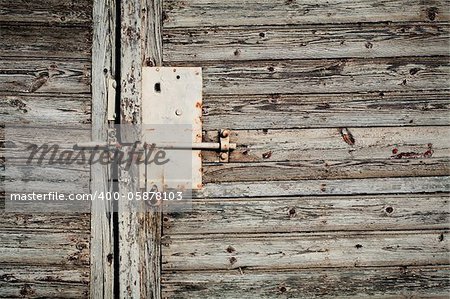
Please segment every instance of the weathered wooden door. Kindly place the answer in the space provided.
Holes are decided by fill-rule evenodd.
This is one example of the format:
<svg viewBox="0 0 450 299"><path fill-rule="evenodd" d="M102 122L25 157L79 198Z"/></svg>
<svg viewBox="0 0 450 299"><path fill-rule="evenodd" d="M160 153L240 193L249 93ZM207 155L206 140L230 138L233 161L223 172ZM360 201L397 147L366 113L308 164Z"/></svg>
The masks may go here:
<svg viewBox="0 0 450 299"><path fill-rule="evenodd" d="M190 212L164 215L162 233L162 298L285 298L391 296L448 296L449 254L448 241L449 133L448 94L449 80L449 1L312 1L278 0L274 1L162 0L162 61L164 66L199 66L203 68L204 82L203 118L205 140L216 139L218 129L231 128L231 142L237 143L238 149L232 152L229 163L217 163L216 152L203 152L204 187Z"/></svg>
<svg viewBox="0 0 450 299"><path fill-rule="evenodd" d="M118 277L120 298L273 298L395 296L447 296L449 291L448 214L449 131L448 104L449 68L448 1L295 1L147 0L138 2L122 0L120 4L120 116L121 124L140 124L142 119L142 68L156 66L194 66L203 68L203 141L217 141L219 129L231 129L231 142L238 143L228 163L216 163L218 152L202 151L204 187L197 192L191 210L175 213L139 212L125 201L118 204L119 248ZM121 192L139 191L138 168L120 172L119 187ZM123 137L132 141L139 137L138 131Z"/></svg>
<svg viewBox="0 0 450 299"><path fill-rule="evenodd" d="M0 189L0 298L213 298L416 297L448 297L450 272L448 235L449 223L449 0L389 0L226 0L60 0L42 1L0 0L0 164L2 173ZM142 124L143 68L159 66L203 68L203 142L218 142L219 130L230 129L232 143L238 144L227 162L221 162L218 151L202 151L204 185L194 193L191 209L160 213L157 209L144 212L128 201L93 201L90 213L23 210L12 213L5 210L8 190L21 193L56 191L62 193L117 192L124 194L142 192L138 167L116 169L105 165L45 165L41 168L28 168L20 154L33 137L43 144L51 142L68 147L77 142L105 143L114 124L136 126ZM50 130L25 130L9 139L5 132L9 125L43 126ZM118 132L122 144L140 139L140 130Z"/></svg>

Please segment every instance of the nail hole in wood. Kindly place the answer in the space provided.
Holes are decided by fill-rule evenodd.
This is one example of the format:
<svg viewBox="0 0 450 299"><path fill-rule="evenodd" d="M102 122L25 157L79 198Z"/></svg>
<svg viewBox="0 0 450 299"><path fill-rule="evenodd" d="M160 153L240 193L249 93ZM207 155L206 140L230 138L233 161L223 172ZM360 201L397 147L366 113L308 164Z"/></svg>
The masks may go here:
<svg viewBox="0 0 450 299"><path fill-rule="evenodd" d="M228 246L226 250L228 253L233 253L235 250L232 246Z"/></svg>
<svg viewBox="0 0 450 299"><path fill-rule="evenodd" d="M393 208L389 206L385 208L386 213L391 214L393 212Z"/></svg>

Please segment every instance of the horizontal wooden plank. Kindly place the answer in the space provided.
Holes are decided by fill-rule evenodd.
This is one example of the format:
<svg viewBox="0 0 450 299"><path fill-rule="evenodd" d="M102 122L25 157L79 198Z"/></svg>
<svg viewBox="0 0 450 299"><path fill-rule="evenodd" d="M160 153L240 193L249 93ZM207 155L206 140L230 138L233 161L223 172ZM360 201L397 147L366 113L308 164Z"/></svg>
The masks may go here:
<svg viewBox="0 0 450 299"><path fill-rule="evenodd" d="M69 0L39 0L35 1L21 0L0 0L0 14L2 23L10 22L13 23L36 23L59 24L73 24L85 26L90 26L92 15L92 0L79 0L75 1Z"/></svg>
<svg viewBox="0 0 450 299"><path fill-rule="evenodd" d="M450 20L450 14L447 8L449 4L447 0L440 0L425 2L418 0L393 0L389 1L377 0L338 1L314 0L299 1L291 0L250 0L246 1L234 0L223 1L219 0L168 0L163 3L163 19L165 28L184 27L200 27L266 25L282 25L341 23L379 22L413 22L418 21L433 22Z"/></svg>
<svg viewBox="0 0 450 299"><path fill-rule="evenodd" d="M203 165L203 183L211 183L242 181L294 180L299 179L331 179L354 178L398 177L419 176L435 176L446 175L450 173L450 159L431 158L401 159L397 159L387 158L389 159L353 160L355 159L341 160L282 162L236 163L207 165Z"/></svg>
<svg viewBox="0 0 450 299"><path fill-rule="evenodd" d="M80 299L89 297L89 289L88 285L78 284L74 284L72 283L68 284L54 283L48 282L44 284L40 283L15 283L5 282L7 283L0 282L0 297L3 298L75 298L79 298Z"/></svg>
<svg viewBox="0 0 450 299"><path fill-rule="evenodd" d="M30 146L35 145L39 147L45 145L50 148L56 145L59 150L72 149L78 143L83 142L87 142L91 140L90 128L91 124L71 124L70 122L59 124L55 122L52 124L32 123L7 122L2 130L0 130L0 141L4 143L2 151L6 159L22 159L27 160L31 152Z"/></svg>
<svg viewBox="0 0 450 299"><path fill-rule="evenodd" d="M388 230L435 229L449 228L450 213L448 206L450 198L448 194L444 195L427 195L414 194L410 195L353 196L323 197L263 198L256 199L204 200L194 201L190 210L164 214L164 235L187 234L256 233L283 233L329 231Z"/></svg>
<svg viewBox="0 0 450 299"><path fill-rule="evenodd" d="M86 60L80 60L66 59L62 60L54 59L46 59L42 60L36 59L27 59L23 58L17 59L7 59L5 58L0 60L0 84L3 92L20 92L33 94L34 93L50 93L67 94L90 93L90 62Z"/></svg>
<svg viewBox="0 0 450 299"><path fill-rule="evenodd" d="M449 29L448 25L429 25L425 24L409 25L387 25L383 24L374 26L360 26L356 25L332 26L293 27L269 28L246 28L218 30L214 29L181 30L166 30L164 34L164 61L172 63L178 61L211 61L303 59L334 58L362 57L366 58L385 57L448 55L450 46Z"/></svg>
<svg viewBox="0 0 450 299"><path fill-rule="evenodd" d="M254 271L232 271L220 272L216 271L210 272L178 272L162 273L162 298L212 298L247 298L250 293L253 298L358 298L366 297L377 298L407 298L411 297L430 298L447 298L450 291L450 282L448 278L450 274L450 267L400 267L378 268L325 269L303 270L276 272L272 271L263 273Z"/></svg>
<svg viewBox="0 0 450 299"><path fill-rule="evenodd" d="M5 57L11 56L18 57L44 57L48 59L57 57L90 59L91 53L91 34L89 28L77 27L61 27L25 26L5 25L0 23L0 38L2 42L0 45L0 56Z"/></svg>
<svg viewBox="0 0 450 299"><path fill-rule="evenodd" d="M211 62L182 62L174 63L166 62L166 66L174 65L178 66L199 66L203 68L204 94L209 95L231 95L280 94L345 93L385 91L403 91L448 89L450 82L449 57L400 57L396 58L362 59L296 60L229 62L225 63Z"/></svg>
<svg viewBox="0 0 450 299"><path fill-rule="evenodd" d="M277 130L246 130L232 131L230 141L237 144L237 149L230 153L230 162L278 162L311 161L320 165L326 166L327 161L340 160L353 161L387 159L399 160L405 159L441 158L446 159L450 154L450 126L437 126L435 127L391 127L349 128L342 130L338 128ZM217 161L217 153L203 151L203 162L212 162ZM205 141L217 141L218 135L217 131L210 131L203 135ZM352 136L353 144L344 138L347 134Z"/></svg>
<svg viewBox="0 0 450 299"><path fill-rule="evenodd" d="M14 284L19 283L37 283L48 284L55 283L68 284L72 283L87 284L89 283L89 268L85 266L71 266L67 265L63 266L35 266L21 265L17 266L13 265L2 265L0 272L0 281L5 283L9 282Z"/></svg>
<svg viewBox="0 0 450 299"><path fill-rule="evenodd" d="M0 96L0 113L3 123L10 123L15 125L22 124L46 126L71 126L79 124L85 125L91 123L91 97L82 95L67 95L69 96L59 95L56 96L48 95L37 96L24 94L12 94L10 95L4 94Z"/></svg>
<svg viewBox="0 0 450 299"><path fill-rule="evenodd" d="M164 270L210 270L223 269L293 269L325 267L354 267L377 266L440 265L448 265L449 248L448 233L443 231L428 231L422 232L409 232L359 233L307 234L213 235L204 236L200 235L185 235L167 236L163 239L162 262Z"/></svg>
<svg viewBox="0 0 450 299"><path fill-rule="evenodd" d="M273 181L257 182L210 183L205 185L202 190L194 192L195 198L225 198L248 197L265 197L288 196L322 195L381 194L388 194L423 193L446 192L450 192L450 177L446 176L438 177L420 177L386 178L354 179L320 180Z"/></svg>
<svg viewBox="0 0 450 299"><path fill-rule="evenodd" d="M15 231L13 232L0 230L0 263L3 265L68 265L89 265L89 234L84 233L66 232L42 232L23 230L25 231Z"/></svg>
<svg viewBox="0 0 450 299"><path fill-rule="evenodd" d="M81 231L88 232L90 229L90 214L74 213L53 213L51 214L47 213L43 214L31 213L18 213L0 212L0 228L4 230L15 231L15 230L46 231Z"/></svg>
<svg viewBox="0 0 450 299"><path fill-rule="evenodd" d="M3 186L7 194L14 193L20 193L41 192L46 193L50 192L69 193L89 193L90 171L90 165L86 162L82 165L62 165L58 164L52 165L47 164L39 165L35 164L27 165L16 165L7 161L4 169L0 172L3 176L5 180Z"/></svg>
<svg viewBox="0 0 450 299"><path fill-rule="evenodd" d="M448 110L450 106L448 92L420 92L413 93L380 93L358 94L288 95L282 94L245 96L237 95L233 96L207 95L203 100L203 112L204 130L218 130L223 128L236 129L253 129L300 128L323 127L370 126L406 126L429 125L450 125Z"/></svg>

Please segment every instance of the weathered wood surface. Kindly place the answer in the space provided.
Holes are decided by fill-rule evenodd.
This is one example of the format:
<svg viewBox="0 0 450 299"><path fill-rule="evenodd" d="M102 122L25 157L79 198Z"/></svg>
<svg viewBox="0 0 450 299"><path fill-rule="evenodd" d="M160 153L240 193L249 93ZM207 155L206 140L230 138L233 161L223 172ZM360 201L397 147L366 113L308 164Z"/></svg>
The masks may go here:
<svg viewBox="0 0 450 299"><path fill-rule="evenodd" d="M359 94L304 94L242 95L206 95L203 101L203 110L204 130L218 130L225 127L233 130L242 129L259 129L327 127L365 126L409 126L432 125L449 125L450 121L448 116L449 100L450 95L446 92L433 91L429 92L420 91L416 92L399 92Z"/></svg>
<svg viewBox="0 0 450 299"><path fill-rule="evenodd" d="M38 0L34 1L24 0L0 0L0 23L44 23L55 25L65 25L90 26L92 21L92 0L79 0L75 1L69 0Z"/></svg>
<svg viewBox="0 0 450 299"><path fill-rule="evenodd" d="M18 266L2 265L0 272L0 297L6 298L87 298L89 293L88 289L89 277L89 268L84 266L75 268L68 266L28 266L22 265Z"/></svg>
<svg viewBox="0 0 450 299"><path fill-rule="evenodd" d="M9 231L24 230L42 231L51 230L57 232L79 232L83 231L88 233L90 222L90 214L72 213L54 213L38 214L18 213L0 212L0 225L1 229Z"/></svg>
<svg viewBox="0 0 450 299"><path fill-rule="evenodd" d="M437 22L450 20L450 14L448 10L449 1L445 0L440 0L425 2L418 0L407 1L403 0L386 1L382 0L361 0L353 1L349 0L333 2L324 0L315 1L311 0L303 1L287 0L252 0L248 1L234 0L225 1L219 0L166 0L164 4L164 28L189 27L210 27L233 26L287 25L308 24L384 22Z"/></svg>
<svg viewBox="0 0 450 299"><path fill-rule="evenodd" d="M399 158L406 159L421 158L426 156L446 159L450 154L450 128L446 126L435 127L397 127L347 128L347 132L353 136L354 144L347 144L338 128L275 130L249 130L231 131L231 142L237 143L238 148L231 152L230 159L233 162L269 162L320 161L344 159L349 160L395 159ZM214 153L203 151L203 159L206 163L216 160ZM204 140L211 141L216 141L218 132L210 131L205 134ZM423 156L431 148L432 152ZM411 153L409 156L401 153Z"/></svg>
<svg viewBox="0 0 450 299"><path fill-rule="evenodd" d="M4 283L0 282L1 294L2 298L76 298L83 299L88 298L88 287L87 285L71 283L70 284L62 283L54 283L50 282L42 283Z"/></svg>
<svg viewBox="0 0 450 299"><path fill-rule="evenodd" d="M9 94L4 94L0 95L0 115L3 123L22 124L49 126L72 126L77 124L88 125L91 121L91 97L86 95L54 95L50 94L36 95L28 94L13 93Z"/></svg>
<svg viewBox="0 0 450 299"><path fill-rule="evenodd" d="M54 159L59 159L64 150L74 151L74 147L77 143L90 141L90 125L77 125L77 124L57 126L55 122L53 125L6 123L3 132L0 132L0 142L3 142L3 147L0 151L2 157L6 159L6 166L25 165L30 156L31 152L30 146L35 145L39 147L46 146L50 149L57 147L57 154ZM75 153L70 160L75 161L66 167L70 169L74 167L78 168L82 167L75 162L81 162L82 162L84 157L84 166L86 166L91 152L88 150L83 150L84 156L79 156L75 160L77 154L80 154L81 150L75 149ZM44 156L43 165L49 164L52 152ZM44 151L40 151L31 162L36 167L38 159Z"/></svg>
<svg viewBox="0 0 450 299"><path fill-rule="evenodd" d="M446 192L450 192L450 177L446 176L439 176L437 177L411 177L389 178L349 179L278 181L246 182L209 183L205 185L203 189L193 193L198 198L226 198L249 197L299 196L320 195L380 194L387 194L396 193L400 194L415 193L425 193Z"/></svg>
<svg viewBox="0 0 450 299"><path fill-rule="evenodd" d="M242 274L236 270L232 271L172 272L165 273L163 279L163 298L218 298L321 298L360 298L364 297L377 298L447 298L450 291L450 283L448 279L450 272L450 268L445 266L433 267L412 267L329 269L320 269L277 272L273 271L261 273L261 272L243 270Z"/></svg>
<svg viewBox="0 0 450 299"><path fill-rule="evenodd" d="M27 266L36 265L76 265L81 266L89 265L89 234L78 232L59 232L26 230L20 231L6 231L2 229L0 232L0 263L3 265Z"/></svg>
<svg viewBox="0 0 450 299"><path fill-rule="evenodd" d="M127 1L121 2L121 91L120 108L121 124L138 125L142 123L141 108L142 66L160 66L162 62L160 30L162 4L160 0L148 0L140 2ZM161 291L160 284L160 249L161 227L161 212L153 210L149 211L143 204L127 201L119 201L119 231L120 245L119 280L120 278L119 296L125 298L152 298L159 299ZM139 166L133 163L130 169L119 168L119 189L122 194L144 190L147 186L139 186ZM122 142L134 142L140 139L140 132L138 128L128 128L122 127Z"/></svg>
<svg viewBox="0 0 450 299"><path fill-rule="evenodd" d="M16 59L20 61L20 57L37 57L49 59L57 57L72 58L78 58L89 59L91 54L92 34L88 28L80 27L60 27L56 29L49 27L48 28L36 25L2 25L0 22L0 39L3 41L0 45L0 56L5 57L17 57Z"/></svg>
<svg viewBox="0 0 450 299"><path fill-rule="evenodd" d="M0 122L6 126L22 124L47 125L53 127L53 132L38 129L18 130L17 134L5 136L5 130L0 131L2 146L17 145L15 150L1 151L2 165L6 162L6 169L0 173L8 184L1 184L1 198L5 197L4 189L21 193L29 191L88 193L90 176L86 166L48 166L22 168L22 161L7 158L24 158L23 147L33 140L39 144L45 142L68 145L90 138L90 131L80 131L81 124L90 124L90 72L91 31L92 1L79 1L55 0L44 1L0 0L0 38L2 42L0 49ZM44 205L49 210L37 211L35 203L25 202L17 213L1 212L0 229L0 298L87 298L89 294L90 214L52 213L55 204ZM60 125L76 125L78 130L63 130Z"/></svg>
<svg viewBox="0 0 450 299"><path fill-rule="evenodd" d="M92 141L99 142L107 142L108 118L108 97L110 92L116 92L108 89L110 79L115 79L116 73L115 67L116 63L115 51L116 45L116 0L95 0L93 10L93 33L92 60ZM114 246L113 201L96 200L91 203L91 224L90 278L90 298L114 299L114 286L116 278L114 268L115 260L119 258L115 253ZM99 163L92 163L90 169L90 193L106 194L113 191L112 174L113 170L111 165L106 165Z"/></svg>
<svg viewBox="0 0 450 299"><path fill-rule="evenodd" d="M397 195L318 197L266 198L244 199L240 198L224 200L200 200L192 202L192 209L187 211L168 213L164 214L164 235L191 234L249 233L283 233L329 231L354 231L432 229L449 229L450 212L448 208L450 198L448 194L442 195L435 195L413 194L411 195Z"/></svg>
<svg viewBox="0 0 450 299"><path fill-rule="evenodd" d="M5 187L7 192L16 193L38 192L42 192L46 193L50 192L71 193L89 193L89 183L90 177L89 166L87 162L83 165L35 165L27 166L24 162L10 161L6 160L6 166L2 174L5 180Z"/></svg>
<svg viewBox="0 0 450 299"><path fill-rule="evenodd" d="M215 61L256 60L301 59L336 58L361 57L365 58L444 55L449 55L449 27L445 25L412 24L402 25L387 25L383 24L372 26L338 25L328 26L294 27L250 28L246 27L220 30L200 28L196 30L166 30L164 34L164 60L173 63L177 61Z"/></svg>
<svg viewBox="0 0 450 299"><path fill-rule="evenodd" d="M26 249L18 247L19 248L0 249L2 253L1 260L8 259L8 261L16 261L16 264L8 264L3 261L0 270L0 297L5 298L87 298L89 293L89 269L85 260L89 253L78 251L70 251L59 249ZM61 266L53 265L49 266L41 261L46 261L61 264ZM23 255L22 259L17 255Z"/></svg>
<svg viewBox="0 0 450 299"><path fill-rule="evenodd" d="M393 160L389 159L353 160L354 159L345 160L308 161L290 162L239 163L228 164L210 165L203 166L204 172L203 183L212 183L240 181L253 181L311 179L329 179L395 177L424 176L435 176L446 175L450 173L450 159L428 158L415 158L410 160L402 159Z"/></svg>
<svg viewBox="0 0 450 299"><path fill-rule="evenodd" d="M244 65L229 64L219 65L204 65L204 83L206 95L219 94L272 94L319 93L389 91L401 91L447 89L449 84L448 67L448 58L424 58L411 59L405 58L370 60L349 59L333 60L281 61L248 62ZM41 93L46 92L89 93L90 71L89 63L74 61L59 61L55 60L51 63L39 60L22 60L20 66L17 61L3 59L0 65L0 83L4 87L4 91L17 92L32 92Z"/></svg>
<svg viewBox="0 0 450 299"><path fill-rule="evenodd" d="M449 260L448 232L444 231L425 231L403 232L394 232L372 233L368 232L351 234L347 232L337 233L291 234L253 234L231 235L210 235L206 238L201 235L183 235L167 236L163 238L162 264L164 270L197 270L206 269L210 270L243 269L295 269L325 267L355 267L374 266L447 265Z"/></svg>
<svg viewBox="0 0 450 299"><path fill-rule="evenodd" d="M56 94L90 93L90 62L85 60L61 59L11 58L2 58L0 61L0 84L3 92L18 93L58 93Z"/></svg>
<svg viewBox="0 0 450 299"><path fill-rule="evenodd" d="M354 141L353 145L347 143L339 129L266 130L251 130L233 131L231 137L232 142L238 143L238 148L230 153L230 163L208 163L203 166L204 172L204 182L260 181L277 180L318 179L388 177L429 176L447 175L450 171L448 157L450 153L449 127L445 126L437 127L399 127L351 128L346 130L352 135ZM216 152L202 152L204 162L213 162L218 161ZM205 134L205 140L217 142L217 132L210 131Z"/></svg>
<svg viewBox="0 0 450 299"><path fill-rule="evenodd" d="M206 95L257 94L277 94L284 93L288 94L305 93L338 93L386 91L402 91L448 89L450 81L449 70L449 59L445 57L403 57L399 58L359 59L296 60L231 62L221 63L215 62L195 63L191 62L177 63L166 62L166 65L189 66L203 66L204 91Z"/></svg>

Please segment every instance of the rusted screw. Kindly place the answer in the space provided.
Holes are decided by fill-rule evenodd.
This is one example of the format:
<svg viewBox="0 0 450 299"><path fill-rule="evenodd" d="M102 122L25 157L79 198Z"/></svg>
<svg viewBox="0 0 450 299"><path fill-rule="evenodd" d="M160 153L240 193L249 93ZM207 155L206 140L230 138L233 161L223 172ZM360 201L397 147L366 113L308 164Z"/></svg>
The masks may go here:
<svg viewBox="0 0 450 299"><path fill-rule="evenodd" d="M228 154L226 153L221 153L220 155L220 159L223 160L227 160L228 156Z"/></svg>
<svg viewBox="0 0 450 299"><path fill-rule="evenodd" d="M221 132L221 136L224 138L228 137L230 135L230 131L228 130L224 130Z"/></svg>

